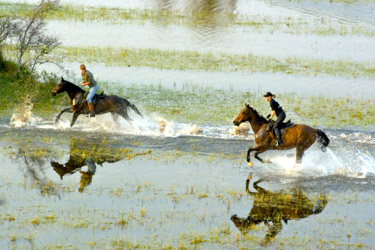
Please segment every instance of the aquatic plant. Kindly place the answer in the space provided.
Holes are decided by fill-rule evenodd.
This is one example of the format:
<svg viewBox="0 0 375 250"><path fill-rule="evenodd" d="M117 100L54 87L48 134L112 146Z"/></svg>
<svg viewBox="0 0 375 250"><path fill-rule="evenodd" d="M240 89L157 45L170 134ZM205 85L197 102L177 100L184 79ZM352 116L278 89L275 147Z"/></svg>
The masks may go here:
<svg viewBox="0 0 375 250"><path fill-rule="evenodd" d="M375 36L375 30L371 25L343 22L334 18L314 19L303 18L290 16L281 18L274 18L270 16L240 15L229 13L207 12L209 11L196 10L185 12L169 9L127 9L70 5L62 5L57 9L49 12L47 18L50 20L72 20L78 22L91 22L100 20L112 24L130 23L128 22L141 23L152 22L161 25L169 25L173 24L178 25L212 27L218 27L237 26L251 28L259 32L276 32L281 31L285 33L298 34L335 35L339 35L343 36L350 35L371 36ZM10 12L17 16L23 17L28 15L28 12L35 6L22 3L0 3L0 12L5 14ZM352 0L336 0L339 1L354 1Z"/></svg>
<svg viewBox="0 0 375 250"><path fill-rule="evenodd" d="M311 59L300 57L286 57L284 62L270 56L255 55L250 53L245 55L240 55L225 53L218 53L191 51L163 50L153 48L145 49L134 48L98 47L59 47L55 52L65 56L65 60L73 62L82 61L89 63L104 63L109 66L142 67L147 67L161 69L207 71L234 72L236 71L255 72L263 72L306 75L325 75L355 77L375 77L375 72L374 65L370 62L359 62L345 61L341 59L335 60ZM10 46L8 53L12 53L12 49Z"/></svg>

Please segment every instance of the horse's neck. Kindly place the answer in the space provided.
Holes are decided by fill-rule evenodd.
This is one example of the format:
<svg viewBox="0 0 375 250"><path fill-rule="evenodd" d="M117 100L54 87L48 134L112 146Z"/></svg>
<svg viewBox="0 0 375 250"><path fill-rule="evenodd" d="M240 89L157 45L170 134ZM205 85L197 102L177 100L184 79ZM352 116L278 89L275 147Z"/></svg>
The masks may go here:
<svg viewBox="0 0 375 250"><path fill-rule="evenodd" d="M259 131L264 124L253 120L249 120L251 126L254 133L255 134Z"/></svg>
<svg viewBox="0 0 375 250"><path fill-rule="evenodd" d="M260 130L265 123L264 123L262 119L263 119L256 111L251 109L252 113L252 118L249 118L249 121L251 126L254 133L255 134Z"/></svg>
<svg viewBox="0 0 375 250"><path fill-rule="evenodd" d="M70 85L68 90L66 91L68 95L71 98L69 99L74 99L77 95L77 94L81 93L82 94L86 92L80 88L72 83L69 82Z"/></svg>

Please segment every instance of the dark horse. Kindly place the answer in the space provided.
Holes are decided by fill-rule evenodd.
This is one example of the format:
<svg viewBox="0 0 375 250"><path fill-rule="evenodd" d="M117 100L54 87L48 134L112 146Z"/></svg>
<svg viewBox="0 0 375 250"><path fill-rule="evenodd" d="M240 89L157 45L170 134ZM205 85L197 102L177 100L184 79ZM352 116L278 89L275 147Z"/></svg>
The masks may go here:
<svg viewBox="0 0 375 250"><path fill-rule="evenodd" d="M282 230L282 220L286 225L289 220L297 220L321 213L327 205L327 197L323 194L319 195L314 203L309 199L303 191L298 188L296 188L287 192L281 191L272 192L258 186L258 184L263 181L261 179L253 183L253 186L257 192L249 192L249 184L251 176L246 180L246 192L254 199L252 207L247 218L241 218L236 215L232 215L231 219L235 226L240 230L242 234L248 233L253 227L262 223L262 222L269 228L265 238L266 242L271 241Z"/></svg>
<svg viewBox="0 0 375 250"><path fill-rule="evenodd" d="M97 165L103 166L104 163L114 163L122 160L127 156L123 154L117 154L113 153L114 147L112 143L111 146L101 143L94 141L83 139L76 140L75 138L71 140L70 153L69 158L67 162L63 164L55 161L51 161L51 165L56 173L60 176L61 181L65 175L72 175L76 173L76 172L80 172L81 176L79 191L82 192L86 186L90 185L94 176L96 172ZM82 171L82 167L87 166L87 171Z"/></svg>
<svg viewBox="0 0 375 250"><path fill-rule="evenodd" d="M301 163L304 152L318 139L323 152L330 142L330 141L326 134L322 131L303 124L295 124L295 125L285 129L282 138L283 144L280 146L274 146L276 139L272 132L267 129L269 122L264 117L259 115L258 112L247 104L245 104L245 107L235 119L232 123L237 126L244 122L249 121L254 132L256 145L255 147L250 147L247 151L247 161L250 167L252 166L250 155L251 151L256 151L255 156L256 159L263 163L270 163L270 161L265 161L261 158L258 155L268 150L286 150L296 148L296 162Z"/></svg>
<svg viewBox="0 0 375 250"><path fill-rule="evenodd" d="M89 114L89 109L85 98L88 92L85 91L76 85L72 83L61 78L60 82L57 85L52 91L52 96L66 91L70 99L70 103L71 107L64 109L59 113L55 119L55 123L59 121L61 115L65 112L73 113L72 120L70 126L72 127L80 114ZM95 113L100 114L111 113L113 118L116 123L118 119L118 115L122 116L125 119L129 122L132 122L131 118L127 115L127 107L132 108L136 113L142 117L142 115L134 104L132 104L127 100L118 96L114 95L108 95L98 99L95 105Z"/></svg>

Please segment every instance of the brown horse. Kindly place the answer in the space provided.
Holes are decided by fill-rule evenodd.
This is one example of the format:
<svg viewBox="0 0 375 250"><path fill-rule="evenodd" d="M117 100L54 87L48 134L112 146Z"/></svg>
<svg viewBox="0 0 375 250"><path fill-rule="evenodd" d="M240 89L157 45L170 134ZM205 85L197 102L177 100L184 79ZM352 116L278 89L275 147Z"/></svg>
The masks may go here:
<svg viewBox="0 0 375 250"><path fill-rule="evenodd" d="M61 78L60 82L57 85L51 92L53 96L60 93L67 92L70 99L70 103L71 107L64 109L59 113L55 119L55 123L59 121L61 115L65 112L73 113L72 120L70 126L72 127L80 114L89 114L89 109L85 98L88 93L76 85L72 83ZM116 123L119 115L131 123L131 119L127 113L127 107L132 108L136 113L142 117L142 115L134 104L132 104L127 100L118 96L114 95L110 95L97 99L95 106L95 113L100 114L111 113L113 118Z"/></svg>
<svg viewBox="0 0 375 250"><path fill-rule="evenodd" d="M268 229L265 239L265 243L274 239L277 234L282 230L282 220L286 224L291 220L297 220L305 218L311 215L315 215L321 213L327 205L327 199L325 194L321 194L317 197L316 202L312 202L303 191L298 188L287 191L289 192L281 191L271 192L257 185L264 180L261 179L253 183L253 187L258 192L249 192L249 185L251 177L250 175L246 182L246 192L254 199L253 204L247 218L241 218L236 215L231 216L232 221L242 234L246 234L255 226L264 223Z"/></svg>
<svg viewBox="0 0 375 250"><path fill-rule="evenodd" d="M304 152L318 139L323 152L330 142L330 141L326 134L322 131L303 124L296 124L293 126L285 129L282 135L282 146L274 146L276 139L272 132L267 129L269 122L254 109L245 103L245 107L238 115L232 123L237 126L244 122L249 122L254 132L256 145L255 147L250 147L247 151L247 161L250 167L252 167L250 156L251 151L256 151L255 156L256 159L263 163L270 163L270 161L265 161L258 155L268 150L288 150L296 147L296 162L301 163Z"/></svg>

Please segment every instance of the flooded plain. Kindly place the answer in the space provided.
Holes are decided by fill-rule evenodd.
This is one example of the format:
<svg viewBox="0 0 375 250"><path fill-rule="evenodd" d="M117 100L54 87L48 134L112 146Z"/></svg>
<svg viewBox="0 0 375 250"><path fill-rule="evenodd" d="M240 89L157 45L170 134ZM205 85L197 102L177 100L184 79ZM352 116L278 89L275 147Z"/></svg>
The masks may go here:
<svg viewBox="0 0 375 250"><path fill-rule="evenodd" d="M116 124L108 114L91 119L81 115L73 128L69 126L71 114L64 114L59 123L54 123L54 118L60 110L68 106L68 96L65 104L51 108L39 104L22 106L16 110L0 110L0 249L301 249L374 249L375 219L375 128L374 39L375 35L373 2L311 1L153 1L68 1L61 1L61 9L47 17L49 32L57 35L62 43L53 56L60 59L65 72L47 64L38 69L58 74L72 82L80 82L79 63L85 63L106 93L121 95L136 105L143 114L143 119L131 111L132 125L123 120ZM241 132L231 122L247 101L263 115L269 114L269 107L261 95L266 91L276 92L289 118L298 123L305 123L325 131L332 142L324 153L315 144L306 152L301 165L295 165L295 150L266 152L261 156L273 162L266 165L256 161L250 169L245 159L246 150L254 144L254 134L248 127ZM37 1L2 1L0 11L13 11L19 15Z"/></svg>
<svg viewBox="0 0 375 250"><path fill-rule="evenodd" d="M267 249L323 249L372 249L375 220L373 213L375 179L374 134L368 135L333 131L327 133L334 142L327 153L322 153L316 146L308 150L302 165L294 165L294 152L267 152L264 156L272 160L274 164L262 164L257 161L251 170L245 162L245 149L255 142L247 137L215 138L203 135L199 136L186 135L172 136L156 135L137 135L107 132L43 128L15 128L6 126L1 128L1 153L2 167L0 199L1 203L1 248L34 249L47 248L136 248L159 249L163 248L234 249L256 249L261 246ZM250 194L246 194L245 183L250 177ZM373 143L366 142L369 135Z"/></svg>

